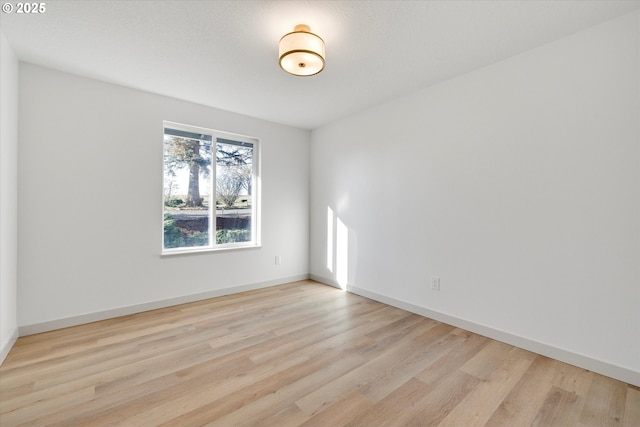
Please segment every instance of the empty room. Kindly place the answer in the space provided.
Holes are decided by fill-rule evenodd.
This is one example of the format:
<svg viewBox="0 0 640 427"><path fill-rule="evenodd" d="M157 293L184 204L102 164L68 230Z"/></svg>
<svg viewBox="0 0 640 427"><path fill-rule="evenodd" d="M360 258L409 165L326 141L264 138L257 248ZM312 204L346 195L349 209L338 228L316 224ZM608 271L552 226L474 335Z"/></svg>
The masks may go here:
<svg viewBox="0 0 640 427"><path fill-rule="evenodd" d="M640 0L317 1L109 0L23 2L6 0L0 18L0 426L14 426L390 426L603 426L640 427Z"/></svg>

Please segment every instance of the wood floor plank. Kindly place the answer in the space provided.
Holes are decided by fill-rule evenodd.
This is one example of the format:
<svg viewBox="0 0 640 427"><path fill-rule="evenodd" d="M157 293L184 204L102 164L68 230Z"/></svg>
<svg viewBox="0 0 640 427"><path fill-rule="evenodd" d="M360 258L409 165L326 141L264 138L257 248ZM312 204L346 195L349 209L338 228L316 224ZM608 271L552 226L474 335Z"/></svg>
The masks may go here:
<svg viewBox="0 0 640 427"><path fill-rule="evenodd" d="M0 405L0 414L20 407L29 406L34 407L42 404L48 400L65 394L72 390L90 387L94 390L103 384L124 377L130 378L134 376L141 375L145 372L149 371L156 361L167 362L174 360L184 364L185 357L194 358L199 361L201 356L210 360L209 347L204 343L194 348L188 348L178 352L170 352L129 365L120 365L101 373L84 377L75 370L69 372L50 374L44 373L44 377L34 376L37 383L43 382L48 383L48 387L41 386L33 392L9 399L3 399ZM24 372L28 375L28 371Z"/></svg>
<svg viewBox="0 0 640 427"><path fill-rule="evenodd" d="M332 317L323 323L311 325L305 328L297 330L285 335L280 335L272 341L270 348L266 349L252 357L252 360L257 363L263 363L276 358L283 357L290 353L313 345L318 342L332 337L334 341L350 339L353 336L361 336L366 331L374 330L379 324L374 318L376 310L384 310L383 306L377 307L365 307L366 311L362 311L358 308L354 308L360 315L358 318L350 322L342 322L338 313L333 313ZM382 322L386 322L383 317Z"/></svg>
<svg viewBox="0 0 640 427"><path fill-rule="evenodd" d="M427 367L415 376L425 383L433 385L437 384L452 373L457 370L473 357L487 345L492 341L476 334L469 333L465 335L461 335L465 340L463 345L454 352L450 353L446 357L442 357Z"/></svg>
<svg viewBox="0 0 640 427"><path fill-rule="evenodd" d="M353 391L328 407L323 411L310 418L300 425L303 427L324 427L329 426L336 427L340 427L344 426L355 418L360 418L369 412L373 402L369 400L358 391Z"/></svg>
<svg viewBox="0 0 640 427"><path fill-rule="evenodd" d="M597 427L620 426L623 418L626 399L627 386L623 383L597 374L593 379L579 421L581 426Z"/></svg>
<svg viewBox="0 0 640 427"><path fill-rule="evenodd" d="M372 415L361 419L351 425L362 427L378 425L375 416L382 420L380 425L389 427L402 426L422 426L426 427L439 425L460 402L480 383L478 379L461 371L456 371L445 378L436 386L428 385L417 379L413 378L402 387L384 399L374 406ZM403 398L407 398L407 403L403 402ZM404 388L409 388L405 392Z"/></svg>
<svg viewBox="0 0 640 427"><path fill-rule="evenodd" d="M191 384L185 383L186 391L183 395L170 398L173 404L168 407L162 404L155 407L149 405L126 420L126 425L142 425L150 422L154 425L201 425L229 414L260 398L260 396L272 392L282 384L290 381L292 376L304 376L312 363L308 359L300 357L291 357L279 361L275 364L258 367L245 371L239 371L223 379L204 386L202 392Z"/></svg>
<svg viewBox="0 0 640 427"><path fill-rule="evenodd" d="M640 392L639 388L365 298L311 281L302 281L195 302L19 338L0 368L0 423L1 427L28 426L202 426L319 426L342 427L465 426L497 426L560 425L564 427L609 426L640 427Z"/></svg>
<svg viewBox="0 0 640 427"><path fill-rule="evenodd" d="M18 425L26 421L31 423L39 418L47 418L52 414L59 410L60 407L71 405L75 405L79 403L85 403L89 401L95 396L93 388L88 387L83 389L76 389L63 394L58 395L44 401L38 402L32 405L18 408L12 411L3 413L0 417L1 425Z"/></svg>
<svg viewBox="0 0 640 427"><path fill-rule="evenodd" d="M553 385L564 390L578 395L585 398L587 397L589 391L595 374L593 372L577 367L563 363L558 362L557 365L559 369L559 374L554 381Z"/></svg>
<svg viewBox="0 0 640 427"><path fill-rule="evenodd" d="M560 373L559 363L543 356L537 356L527 371L503 401L486 424L486 427L496 427L503 426L509 423L516 425L528 426L532 423L549 394L552 383Z"/></svg>
<svg viewBox="0 0 640 427"><path fill-rule="evenodd" d="M411 340L433 326L429 323L425 323L424 328L414 330L401 341L384 353L381 354L359 367L347 373L343 376L325 385L312 393L302 398L295 402L303 411L309 415L313 415L343 396L362 386L372 382L377 384L381 384L377 380L384 375L385 370L394 365L397 360L405 358L407 354L412 355L417 349L416 343Z"/></svg>
<svg viewBox="0 0 640 427"><path fill-rule="evenodd" d="M163 425L201 425L218 419L228 415L235 411L277 391L282 387L308 377L313 373L325 369L330 364L340 360L336 355L326 354L322 356L310 359L305 357L301 358L293 356L279 360L279 365L289 361L297 361L297 363L286 366L286 369L275 369L274 365L263 365L263 370L271 368L272 374L259 376L253 371L251 381L243 384L239 381L234 384L219 384L218 389L224 388L223 393L203 404L198 405L193 402L187 402L180 406L180 410L173 413L173 417ZM350 360L341 360L342 369L346 369L350 366L356 366L364 360L354 354ZM325 370L323 374L328 376L333 375Z"/></svg>
<svg viewBox="0 0 640 427"><path fill-rule="evenodd" d="M417 406L417 402L427 394L431 392L433 388L422 382L414 378L412 378L380 401L372 405L370 409L357 418L351 420L347 425L349 427L366 427L375 425L379 427L391 427L395 425L402 425L399 416L403 414L407 414L413 411ZM324 411L319 414L324 414Z"/></svg>
<svg viewBox="0 0 640 427"><path fill-rule="evenodd" d="M362 358L357 354L352 354L332 363L325 363L321 369L317 369L305 376L280 387L260 399L251 402L215 421L210 425L219 427L229 426L252 425L260 421L265 415L284 409L294 403L298 396L306 396L326 382L330 382L361 366L363 362Z"/></svg>
<svg viewBox="0 0 640 427"><path fill-rule="evenodd" d="M540 410L531 424L532 427L545 426L555 426L559 427L577 425L578 421L585 399L578 395L556 387L552 387Z"/></svg>
<svg viewBox="0 0 640 427"><path fill-rule="evenodd" d="M485 380L498 368L502 366L507 359L508 359L513 348L507 344L496 341L492 341L459 369L481 380Z"/></svg>
<svg viewBox="0 0 640 427"><path fill-rule="evenodd" d="M358 387L362 394L372 401L377 402L388 395L395 389L413 377L435 361L451 352L463 339L450 334L453 327L441 323L415 339L415 347L396 357L394 361L385 369L375 376L369 379ZM424 335L428 334L428 338Z"/></svg>
<svg viewBox="0 0 640 427"><path fill-rule="evenodd" d="M519 349L513 348L510 352L510 356L497 368L492 361L481 358L487 361L488 370L492 369L490 374L486 375L478 365L477 370L481 375L477 378L483 381L458 404L452 410L438 425L442 427L463 427L484 426L497 408L528 369L532 362L529 358L518 357ZM502 357L502 351L499 356Z"/></svg>
<svg viewBox="0 0 640 427"><path fill-rule="evenodd" d="M627 395L625 405L625 412L623 422L623 427L636 427L640 426L640 388L628 386L627 389Z"/></svg>
<svg viewBox="0 0 640 427"><path fill-rule="evenodd" d="M260 366L265 374L260 377L256 377L255 373L250 377L243 376L230 383L218 383L216 389L219 394L211 394L206 402L200 402L199 398L194 400L185 399L185 402L177 402L180 409L172 413L172 422L176 425L188 425L202 423L206 420L215 420L226 416L261 399L288 388L307 382L316 376L316 383L320 377L325 379L340 375L344 372L362 363L363 359L355 353L349 355L327 353L315 358L309 358L304 356L296 355L281 359L275 364L264 364ZM287 361L298 362L285 367ZM290 399L285 406L291 405L294 399ZM146 419L144 414L139 414L139 419ZM257 368L252 371L261 371ZM242 381L246 379L252 382Z"/></svg>
<svg viewBox="0 0 640 427"><path fill-rule="evenodd" d="M26 393L6 399L3 398L0 404L0 413L18 407L44 401L50 398L64 394L67 390L88 387L93 387L97 394L102 394L106 390L121 387L130 387L176 371L176 364L184 369L191 364L196 364L214 357L207 343L194 343L190 340L193 345L185 345L179 348L172 346L164 347L162 352L147 353L146 357L112 359L109 364L99 364L91 369L79 369L63 374L57 373L53 374L49 373L42 379L34 373L25 370L25 374L32 378L38 379L38 388Z"/></svg>

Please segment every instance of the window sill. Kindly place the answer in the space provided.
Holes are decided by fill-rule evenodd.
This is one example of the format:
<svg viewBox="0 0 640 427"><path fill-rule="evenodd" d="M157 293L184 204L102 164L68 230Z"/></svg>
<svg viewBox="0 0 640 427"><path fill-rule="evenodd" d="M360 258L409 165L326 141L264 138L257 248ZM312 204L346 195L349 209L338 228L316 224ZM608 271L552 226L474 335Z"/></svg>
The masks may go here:
<svg viewBox="0 0 640 427"><path fill-rule="evenodd" d="M224 252L231 251L252 249L261 248L260 243L255 245L249 245L227 246L216 248L206 247L208 248L194 248L180 249L169 251L164 251L160 254L161 258L168 257L178 256L183 255L188 255L208 253L217 252Z"/></svg>

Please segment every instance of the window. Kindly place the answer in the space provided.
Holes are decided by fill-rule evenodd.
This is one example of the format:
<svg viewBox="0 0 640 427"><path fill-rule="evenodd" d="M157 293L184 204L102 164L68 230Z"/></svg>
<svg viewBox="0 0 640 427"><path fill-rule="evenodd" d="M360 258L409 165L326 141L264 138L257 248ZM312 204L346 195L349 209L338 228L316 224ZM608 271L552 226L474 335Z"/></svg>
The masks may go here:
<svg viewBox="0 0 640 427"><path fill-rule="evenodd" d="M259 245L258 185L258 143L257 139L206 129L164 122L163 225L163 254L253 246Z"/></svg>

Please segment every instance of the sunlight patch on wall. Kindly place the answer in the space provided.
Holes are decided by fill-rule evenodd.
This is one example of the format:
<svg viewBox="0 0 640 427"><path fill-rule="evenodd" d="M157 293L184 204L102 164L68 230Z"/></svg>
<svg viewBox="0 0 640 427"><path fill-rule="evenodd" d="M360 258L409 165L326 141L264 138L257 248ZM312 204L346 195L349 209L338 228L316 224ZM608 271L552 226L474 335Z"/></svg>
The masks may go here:
<svg viewBox="0 0 640 427"><path fill-rule="evenodd" d="M342 289L346 289L348 281L348 252L349 232L347 226L342 222L340 218L337 218L336 225L336 281Z"/></svg>
<svg viewBox="0 0 640 427"><path fill-rule="evenodd" d="M327 264L326 262L327 269L331 272L333 272L333 244L334 226L333 228L334 220L334 214L332 209L329 206L327 209Z"/></svg>
<svg viewBox="0 0 640 427"><path fill-rule="evenodd" d="M349 229L339 217L335 213L331 207L327 207L327 231L326 266L329 272L332 273L332 277L341 289L346 290L348 282L349 260Z"/></svg>

